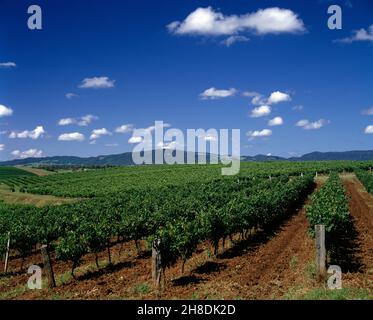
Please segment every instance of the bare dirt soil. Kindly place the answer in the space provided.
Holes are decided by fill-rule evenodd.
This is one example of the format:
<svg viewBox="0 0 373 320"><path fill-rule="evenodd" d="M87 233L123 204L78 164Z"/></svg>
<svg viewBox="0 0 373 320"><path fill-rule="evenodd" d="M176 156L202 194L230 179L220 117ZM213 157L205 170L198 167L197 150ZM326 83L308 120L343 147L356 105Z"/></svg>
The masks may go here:
<svg viewBox="0 0 373 320"><path fill-rule="evenodd" d="M344 180L344 184L349 200L350 213L352 217L353 227L349 235L350 240L350 244L346 243L346 256L350 258L343 269L345 282L350 283L363 288L366 288L373 291L373 196L369 194L355 176L347 176Z"/></svg>

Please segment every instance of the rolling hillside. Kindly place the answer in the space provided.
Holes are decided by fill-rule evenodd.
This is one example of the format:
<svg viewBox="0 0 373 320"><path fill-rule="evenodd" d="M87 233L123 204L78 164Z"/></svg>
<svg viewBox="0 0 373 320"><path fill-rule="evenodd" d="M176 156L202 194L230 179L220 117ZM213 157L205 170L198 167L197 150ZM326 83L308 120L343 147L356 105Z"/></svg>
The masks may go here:
<svg viewBox="0 0 373 320"><path fill-rule="evenodd" d="M102 155L94 157L89 157L85 158L72 156L58 156L38 158L32 158L18 159L0 162L0 166L31 165L68 165L91 166L106 166L104 165L118 166L135 165L132 159L132 152L127 152L122 154ZM292 161L313 161L336 160L355 160L359 161L366 160L373 160L373 150L363 150L361 151L329 152L313 152L297 157L286 158L277 156L258 155L252 156L241 156L242 161ZM206 156L208 162L215 156L208 154ZM187 152L184 152L184 159L187 159ZM198 153L194 155L197 163ZM151 152L154 159L154 151Z"/></svg>

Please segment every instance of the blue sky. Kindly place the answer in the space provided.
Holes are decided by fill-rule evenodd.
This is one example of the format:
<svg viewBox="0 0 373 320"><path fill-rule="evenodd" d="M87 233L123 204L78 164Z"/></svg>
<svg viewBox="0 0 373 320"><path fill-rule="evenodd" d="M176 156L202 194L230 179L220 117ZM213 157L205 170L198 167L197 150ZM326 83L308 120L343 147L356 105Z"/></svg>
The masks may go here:
<svg viewBox="0 0 373 320"><path fill-rule="evenodd" d="M288 157L314 151L341 151L373 148L373 26L373 3L369 1L266 1L192 1L188 0L168 1L88 1L27 1L1 0L0 9L0 160L37 155L66 155L89 156L131 151L135 145L128 142L132 135L132 128L146 128L153 125L155 120L162 120L177 128L216 128L241 129L241 155L270 154ZM43 16L43 30L29 30L27 26L27 7L32 4L41 5ZM330 4L338 4L342 7L343 21L342 30L329 30L327 9Z"/></svg>

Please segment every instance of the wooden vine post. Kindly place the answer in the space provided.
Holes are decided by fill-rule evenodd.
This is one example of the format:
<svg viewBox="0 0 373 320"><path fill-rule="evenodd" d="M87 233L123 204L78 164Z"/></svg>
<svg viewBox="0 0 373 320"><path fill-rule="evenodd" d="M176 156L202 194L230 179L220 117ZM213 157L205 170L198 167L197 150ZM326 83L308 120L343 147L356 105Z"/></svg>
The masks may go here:
<svg viewBox="0 0 373 320"><path fill-rule="evenodd" d="M161 287L162 264L161 257L161 252L159 247L161 242L158 238L153 241L152 250L152 276L153 282L155 289L159 291Z"/></svg>
<svg viewBox="0 0 373 320"><path fill-rule="evenodd" d="M4 272L5 273L7 272L8 266L9 255L10 249L10 232L8 232L8 239L7 244L5 257Z"/></svg>
<svg viewBox="0 0 373 320"><path fill-rule="evenodd" d="M45 269L47 274L48 280L48 284L50 288L56 287L56 285L53 271L49 253L47 245L42 245L41 247L42 259L43 257L44 271Z"/></svg>
<svg viewBox="0 0 373 320"><path fill-rule="evenodd" d="M325 279L326 269L326 257L325 236L325 225L316 225L315 228L316 250L316 259L317 277L319 281L323 281Z"/></svg>

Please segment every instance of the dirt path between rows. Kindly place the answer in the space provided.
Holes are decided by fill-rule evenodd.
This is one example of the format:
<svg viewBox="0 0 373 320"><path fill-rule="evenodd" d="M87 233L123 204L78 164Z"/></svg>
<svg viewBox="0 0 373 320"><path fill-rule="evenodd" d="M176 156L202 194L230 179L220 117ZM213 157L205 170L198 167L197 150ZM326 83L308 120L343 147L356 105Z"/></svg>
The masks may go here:
<svg viewBox="0 0 373 320"><path fill-rule="evenodd" d="M300 209L296 215L291 217L273 232L262 233L255 236L245 244L244 249L228 251L222 255L214 262L210 262L209 267L198 268L192 271L191 275L199 284L190 286L189 290L174 288L166 297L179 296L186 298L195 292L196 298L203 299L217 297L227 299L267 299L280 298L291 288L304 279L304 273L313 257L313 242L308 235L308 225L305 214L304 209Z"/></svg>
<svg viewBox="0 0 373 320"><path fill-rule="evenodd" d="M352 286L368 288L373 291L373 196L367 192L363 186L355 176L346 176L343 180L346 191L349 198L349 207L352 218L353 226L354 227L350 235L351 240L354 247L351 254L354 264L351 264L351 258L350 260L350 264L346 266L347 271L344 275L344 282Z"/></svg>

